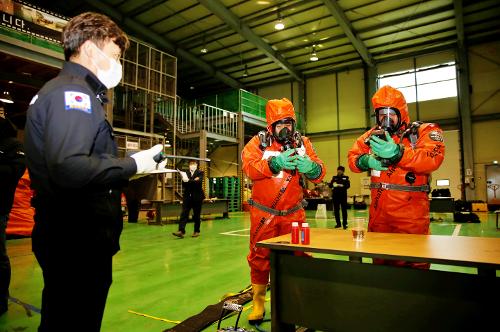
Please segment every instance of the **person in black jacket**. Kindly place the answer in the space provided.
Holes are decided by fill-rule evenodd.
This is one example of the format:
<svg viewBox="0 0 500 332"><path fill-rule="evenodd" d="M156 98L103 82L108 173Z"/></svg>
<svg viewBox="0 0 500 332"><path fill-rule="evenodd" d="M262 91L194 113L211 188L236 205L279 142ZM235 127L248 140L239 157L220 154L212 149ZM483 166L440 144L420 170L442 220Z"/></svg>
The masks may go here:
<svg viewBox="0 0 500 332"><path fill-rule="evenodd" d="M193 210L194 231L191 237L196 237L200 236L200 226L201 222L200 217L202 204L205 197L205 195L202 187L204 172L198 169L196 161L190 161L189 166L189 171L185 172L179 171L181 175L183 183L183 206L180 218L179 227L177 232L172 233L175 237L183 238L185 234L185 227L189 217L190 210Z"/></svg>
<svg viewBox="0 0 500 332"><path fill-rule="evenodd" d="M339 213L340 207L342 210L342 217L343 221L342 225L344 229L347 229L347 191L350 187L350 182L348 176L344 175L345 168L342 166L337 167L337 175L332 177L332 179L329 184L329 187L333 189L332 192L333 205L336 224L335 228L341 228L340 217Z"/></svg>
<svg viewBox="0 0 500 332"><path fill-rule="evenodd" d="M107 102L105 92L120 83L122 72L120 57L129 45L128 38L114 22L104 15L89 12L73 17L63 29L62 40L66 62L58 76L45 84L30 102L25 129L25 148L27 165L35 194L32 203L35 208L35 224L32 235L32 249L43 273L44 285L42 296L41 321L38 331L99 331L109 288L112 281L112 257L119 249L119 239L123 226L123 218L121 210L121 192L131 176L164 169L165 162L158 164L153 159L164 147L160 145L124 158L119 158L112 128L105 115L103 104ZM75 320L75 313L81 314L83 318Z"/></svg>
<svg viewBox="0 0 500 332"><path fill-rule="evenodd" d="M0 316L8 310L8 305L9 289L11 274L11 268L6 246L6 229L10 211L12 207L17 184L25 170L24 154L22 144L15 138L17 132L13 124L5 118L5 112L2 105L0 105Z"/></svg>

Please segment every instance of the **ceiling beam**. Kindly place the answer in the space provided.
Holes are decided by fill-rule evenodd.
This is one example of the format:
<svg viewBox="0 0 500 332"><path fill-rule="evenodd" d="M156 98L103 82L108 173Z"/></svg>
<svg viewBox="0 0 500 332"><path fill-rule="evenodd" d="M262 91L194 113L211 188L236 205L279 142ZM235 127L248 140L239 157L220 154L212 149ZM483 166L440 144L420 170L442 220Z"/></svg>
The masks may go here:
<svg viewBox="0 0 500 332"><path fill-rule="evenodd" d="M373 59L371 55L363 42L356 33L355 33L351 23L340 6L336 0L320 0L323 2L337 22L341 27L348 38L367 65L373 67L374 63Z"/></svg>
<svg viewBox="0 0 500 332"><path fill-rule="evenodd" d="M265 42L249 28L249 26L242 21L238 17L225 7L223 3L218 0L199 0L199 2L214 14L254 45L298 81L303 81L302 74L296 70L293 66L268 44Z"/></svg>
<svg viewBox="0 0 500 332"><path fill-rule="evenodd" d="M237 89L244 88L243 84L224 73L219 71L210 64L202 60L198 57L187 51L181 48L157 33L123 14L104 2L96 0L84 0L89 4L101 12L113 18L118 24L122 25L132 31L141 36L144 40L148 40L154 44L190 62L201 69L208 74L217 78L229 86Z"/></svg>

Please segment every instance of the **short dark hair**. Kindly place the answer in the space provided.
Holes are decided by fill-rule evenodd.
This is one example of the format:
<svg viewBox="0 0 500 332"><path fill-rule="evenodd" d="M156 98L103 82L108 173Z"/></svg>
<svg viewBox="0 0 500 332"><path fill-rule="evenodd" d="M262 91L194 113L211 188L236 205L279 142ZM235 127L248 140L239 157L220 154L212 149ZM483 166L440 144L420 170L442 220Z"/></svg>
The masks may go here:
<svg viewBox="0 0 500 332"><path fill-rule="evenodd" d="M86 12L72 18L64 28L62 34L62 40L66 62L73 56L78 54L81 45L88 40L92 41L101 48L102 44L110 40L120 47L122 55L129 46L129 41L127 35L119 28L117 24L108 17L104 15L92 12Z"/></svg>
<svg viewBox="0 0 500 332"><path fill-rule="evenodd" d="M340 170L345 171L345 167L343 166L338 166L337 170Z"/></svg>

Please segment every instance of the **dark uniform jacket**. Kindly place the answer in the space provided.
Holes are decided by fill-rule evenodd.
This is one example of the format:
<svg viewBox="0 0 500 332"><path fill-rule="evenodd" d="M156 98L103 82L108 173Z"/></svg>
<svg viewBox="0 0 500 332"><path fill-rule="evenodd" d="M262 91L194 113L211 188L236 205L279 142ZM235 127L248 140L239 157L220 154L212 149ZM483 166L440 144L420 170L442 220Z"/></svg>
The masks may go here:
<svg viewBox="0 0 500 332"><path fill-rule="evenodd" d="M7 119L0 118L0 215L3 216L8 215L12 207L14 196L18 181L25 171L25 163L22 145L15 137L12 137L16 132L11 123Z"/></svg>
<svg viewBox="0 0 500 332"><path fill-rule="evenodd" d="M332 196L334 200L340 200L347 199L347 191L350 187L350 181L348 176L344 175L340 176L337 175L332 177L332 179L329 184L329 187L332 188ZM343 185L343 187L333 187L334 183Z"/></svg>
<svg viewBox="0 0 500 332"><path fill-rule="evenodd" d="M122 228L120 206L121 189L136 171L135 161L130 157L118 158L111 125L107 122L102 105L106 100L105 96L106 88L93 73L81 65L71 62L66 62L58 76L45 84L31 102L28 110L25 137L25 151L32 187L35 191L34 205L37 210L35 220L39 231L45 229L49 222L53 224L51 230L81 222L88 224L92 230L90 241L94 240L96 244L109 246L114 253L118 250L118 238ZM87 236L75 231L75 236ZM38 243L33 242L34 249ZM56 222L63 224L56 226Z"/></svg>
<svg viewBox="0 0 500 332"><path fill-rule="evenodd" d="M184 200L198 201L202 201L205 197L204 192L202 188L204 172L197 169L192 176L190 170L186 171L187 176L189 180L188 182L182 182L184 191L183 196ZM198 181L194 179L199 178Z"/></svg>

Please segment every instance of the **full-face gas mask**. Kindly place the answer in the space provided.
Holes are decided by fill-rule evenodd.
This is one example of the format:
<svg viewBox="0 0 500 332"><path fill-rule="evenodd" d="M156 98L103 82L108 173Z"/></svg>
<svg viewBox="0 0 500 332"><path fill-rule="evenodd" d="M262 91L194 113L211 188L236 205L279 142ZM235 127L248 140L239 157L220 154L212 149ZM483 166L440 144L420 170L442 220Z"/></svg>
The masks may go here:
<svg viewBox="0 0 500 332"><path fill-rule="evenodd" d="M382 129L388 132L392 135L395 134L401 125L401 116L400 112L397 108L389 107L380 107L375 110L376 118L379 129ZM393 121L395 116L397 117L397 122Z"/></svg>
<svg viewBox="0 0 500 332"><path fill-rule="evenodd" d="M283 145L285 151L294 147L295 121L291 118L286 118L275 122L272 126L273 134L277 142ZM281 128L279 132L276 132L276 127L280 124L287 125L291 125L291 131L287 126Z"/></svg>

